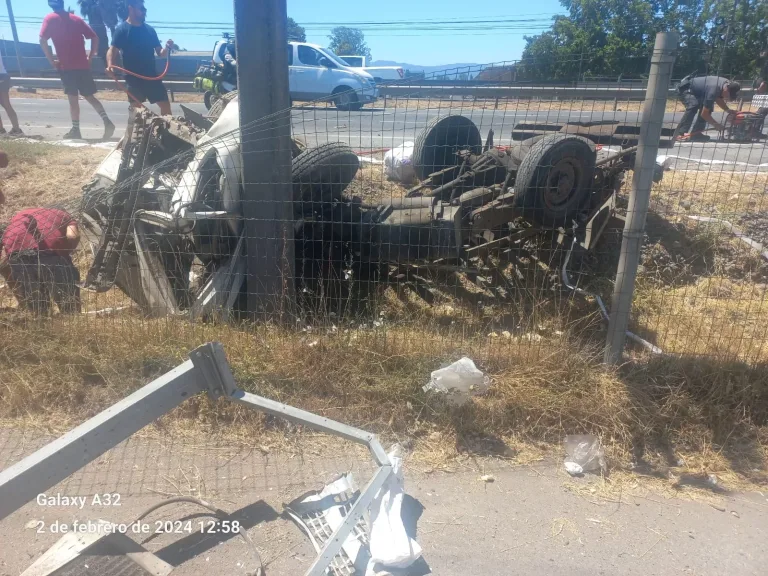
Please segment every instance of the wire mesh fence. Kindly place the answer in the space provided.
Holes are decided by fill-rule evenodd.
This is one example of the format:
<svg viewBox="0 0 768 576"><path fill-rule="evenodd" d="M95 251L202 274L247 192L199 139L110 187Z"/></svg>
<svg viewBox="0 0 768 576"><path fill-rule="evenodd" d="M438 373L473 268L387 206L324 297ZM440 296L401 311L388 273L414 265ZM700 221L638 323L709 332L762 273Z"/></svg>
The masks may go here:
<svg viewBox="0 0 768 576"><path fill-rule="evenodd" d="M192 341L200 337L200 327L225 326L244 337L281 325L281 337L300 336L297 346L317 346L325 339L367 334L400 350L404 342L435 345L436 356L459 349L481 354L507 346L536 354L574 339L602 346L641 125L644 82L580 80L563 93L517 80L517 65L504 63L445 72L416 87L406 79L378 88L368 80L359 90L343 86L322 101L301 103L240 129L236 92L221 97L204 117L190 113L185 119L158 118L146 111L137 112L117 149L108 154L82 192L59 203L60 213L37 208L34 198L13 198L12 206L31 210L6 213L4 314L19 314L25 321L53 315L57 322L150 333L162 324ZM762 110L745 100L739 114L720 118L726 129L706 143L695 124L693 139L679 137L690 129L677 127L686 107L695 114L701 106L689 89L667 101L631 325L636 337L628 350L633 354L659 353L737 359L752 364L764 361L765 215L766 165ZM265 174L253 174L252 165L264 166L264 149L280 164ZM310 93L291 85L292 93Z"/></svg>

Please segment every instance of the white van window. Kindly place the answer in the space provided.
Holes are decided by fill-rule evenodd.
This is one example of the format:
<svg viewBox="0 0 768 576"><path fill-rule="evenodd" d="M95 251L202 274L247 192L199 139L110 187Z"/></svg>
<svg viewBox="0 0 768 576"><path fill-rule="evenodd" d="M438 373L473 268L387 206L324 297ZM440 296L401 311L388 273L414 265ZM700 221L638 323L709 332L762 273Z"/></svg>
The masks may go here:
<svg viewBox="0 0 768 576"><path fill-rule="evenodd" d="M290 45L287 46L288 50L288 62L289 66L294 64L293 63L293 53L294 49L293 45L288 44Z"/></svg>
<svg viewBox="0 0 768 576"><path fill-rule="evenodd" d="M323 56L310 46L298 45L298 57L302 64L309 66L320 66L319 59Z"/></svg>

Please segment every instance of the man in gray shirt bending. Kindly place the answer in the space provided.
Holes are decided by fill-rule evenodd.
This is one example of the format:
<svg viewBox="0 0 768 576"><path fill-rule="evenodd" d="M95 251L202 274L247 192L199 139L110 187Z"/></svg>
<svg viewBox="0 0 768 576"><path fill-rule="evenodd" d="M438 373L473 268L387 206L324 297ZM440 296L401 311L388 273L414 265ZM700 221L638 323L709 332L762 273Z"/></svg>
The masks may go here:
<svg viewBox="0 0 768 576"><path fill-rule="evenodd" d="M675 132L676 138L690 132L689 141L707 142L711 139L703 133L707 123L722 131L725 127L712 117L715 102L723 110L729 114L733 112L726 104L726 100L735 100L740 89L740 85L725 78L716 76L702 76L694 78L687 78L683 80L678 88L680 101L685 105L686 110ZM698 112L698 117L691 131L691 125Z"/></svg>

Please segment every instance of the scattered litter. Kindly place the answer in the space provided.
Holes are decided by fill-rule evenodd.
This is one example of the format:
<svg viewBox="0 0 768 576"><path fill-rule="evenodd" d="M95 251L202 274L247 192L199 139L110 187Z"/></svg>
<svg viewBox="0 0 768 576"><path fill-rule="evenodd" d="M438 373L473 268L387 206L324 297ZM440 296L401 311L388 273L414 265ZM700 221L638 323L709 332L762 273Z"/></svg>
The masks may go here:
<svg viewBox="0 0 768 576"><path fill-rule="evenodd" d="M707 480L708 483L713 486L717 486L718 484L718 480L717 476L713 474L709 474Z"/></svg>
<svg viewBox="0 0 768 576"><path fill-rule="evenodd" d="M740 518L740 515L735 511L731 511L731 514L737 518Z"/></svg>
<svg viewBox="0 0 768 576"><path fill-rule="evenodd" d="M404 491L404 480L399 446L394 446L388 456L392 465L392 472L369 507L370 522L367 526L362 518L347 537L340 552L333 560L329 567L329 573L340 576L357 573L373 576L390 568L406 568L421 557L422 550L418 543L407 535L401 517L401 510ZM286 512L308 536L315 550L319 553L332 533L343 524L359 493L357 485L352 474L348 473L323 487L321 492L311 492L299 497L285 507Z"/></svg>
<svg viewBox="0 0 768 576"><path fill-rule="evenodd" d="M566 450L565 467L567 472L572 475L576 475L599 469L606 470L606 463L604 457L604 451L598 438L593 435L567 435L564 442L565 452Z"/></svg>
<svg viewBox="0 0 768 576"><path fill-rule="evenodd" d="M713 503L709 503L711 507L721 512L725 512L727 510L723 507Z"/></svg>
<svg viewBox="0 0 768 576"><path fill-rule="evenodd" d="M39 523L39 521L34 519L32 520L31 520L25 524L25 529L33 529L37 527Z"/></svg>
<svg viewBox="0 0 768 576"><path fill-rule="evenodd" d="M461 405L467 402L471 396L484 394L490 386L490 378L477 368L471 359L464 357L448 366L432 372L430 382L422 388L426 392L430 390L444 394L450 403L457 405Z"/></svg>
<svg viewBox="0 0 768 576"><path fill-rule="evenodd" d="M370 559L365 576L373 576L383 571L387 573L389 568L403 569L410 566L422 556L422 549L416 541L409 537L402 522L401 512L404 492L404 480L402 468L402 460L400 447L395 445L388 455L393 467L392 474L384 485L371 506Z"/></svg>
<svg viewBox="0 0 768 576"><path fill-rule="evenodd" d="M88 315L103 316L107 316L121 311L126 310L131 308L131 306L123 306L119 307L108 307L103 309L88 311L84 314Z"/></svg>
<svg viewBox="0 0 768 576"><path fill-rule="evenodd" d="M593 518L589 518L585 519L589 522L590 522L598 524L602 524L604 522L600 520Z"/></svg>
<svg viewBox="0 0 768 576"><path fill-rule="evenodd" d="M566 471L571 475L579 475L583 473L583 467L578 464L571 462L566 461L565 464Z"/></svg>
<svg viewBox="0 0 768 576"><path fill-rule="evenodd" d="M492 475L484 475L480 477L480 480L486 483L491 483L495 482L495 477Z"/></svg>
<svg viewBox="0 0 768 576"><path fill-rule="evenodd" d="M408 141L393 149L387 152L384 157L384 171L386 176L390 179L404 183L411 183L415 178L415 170L412 163L412 159L414 148L414 142Z"/></svg>

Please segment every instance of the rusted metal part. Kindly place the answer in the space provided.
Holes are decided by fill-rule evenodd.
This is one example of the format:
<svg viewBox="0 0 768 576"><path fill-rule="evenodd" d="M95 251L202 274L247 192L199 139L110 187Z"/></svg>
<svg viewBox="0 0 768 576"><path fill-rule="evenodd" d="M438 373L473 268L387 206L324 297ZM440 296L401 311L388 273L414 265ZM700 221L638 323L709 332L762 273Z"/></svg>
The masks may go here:
<svg viewBox="0 0 768 576"><path fill-rule="evenodd" d="M640 123L621 122L616 120L603 120L605 121L554 123L519 123L513 128L512 135L513 140L522 141L537 136L558 133L566 133L581 136L589 139L596 144L608 144L618 145L637 144L641 127ZM676 127L675 123L664 123L662 128L661 141L667 145L672 144Z"/></svg>
<svg viewBox="0 0 768 576"><path fill-rule="evenodd" d="M541 230L537 228L526 228L514 232L509 235L492 241L467 248L465 251L467 258L484 258L494 252L508 247L520 241L540 234Z"/></svg>

